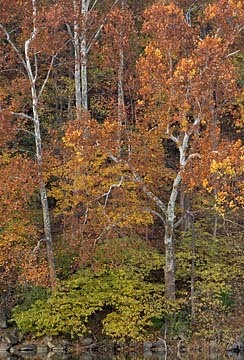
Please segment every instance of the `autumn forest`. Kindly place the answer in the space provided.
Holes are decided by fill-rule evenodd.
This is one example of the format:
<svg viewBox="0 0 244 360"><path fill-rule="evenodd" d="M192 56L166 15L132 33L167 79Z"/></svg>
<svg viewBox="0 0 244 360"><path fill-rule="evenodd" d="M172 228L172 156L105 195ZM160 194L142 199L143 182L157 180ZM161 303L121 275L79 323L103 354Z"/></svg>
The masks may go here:
<svg viewBox="0 0 244 360"><path fill-rule="evenodd" d="M147 0L0 0L0 305L10 309L10 322L23 333L39 337L46 335L64 335L74 339L89 333L123 342L150 339L167 334L168 338L183 334L185 338L217 339L226 343L244 334L244 131L244 0Z"/></svg>

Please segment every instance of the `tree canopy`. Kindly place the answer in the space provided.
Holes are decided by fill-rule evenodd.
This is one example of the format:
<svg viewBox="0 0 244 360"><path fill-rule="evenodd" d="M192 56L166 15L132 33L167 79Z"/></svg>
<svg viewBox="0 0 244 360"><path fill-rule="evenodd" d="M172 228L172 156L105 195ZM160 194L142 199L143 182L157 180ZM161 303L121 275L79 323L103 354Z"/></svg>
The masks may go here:
<svg viewBox="0 0 244 360"><path fill-rule="evenodd" d="M0 163L2 178L0 185L0 286L2 303L19 303L12 316L23 332L32 332L39 335L67 333L74 337L92 330L92 320L98 312L101 329L106 335L125 341L129 338L140 339L160 334L168 319L178 319L183 313L188 333L209 337L217 336L218 326L226 331L241 332L243 318L236 327L236 322L243 310L243 263L244 152L243 137L244 115L244 51L243 46L244 3L238 0L188 1L70 0L66 1L0 1ZM24 308L26 292L40 288L52 288L52 295L46 290L33 299L30 310ZM226 314L233 320L233 326L223 325Z"/></svg>

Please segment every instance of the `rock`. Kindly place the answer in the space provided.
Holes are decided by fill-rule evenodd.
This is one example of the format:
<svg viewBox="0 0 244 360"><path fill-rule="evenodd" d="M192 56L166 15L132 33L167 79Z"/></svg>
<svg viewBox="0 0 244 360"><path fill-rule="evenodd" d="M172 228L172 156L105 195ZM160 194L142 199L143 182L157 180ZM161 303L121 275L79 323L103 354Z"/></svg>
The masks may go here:
<svg viewBox="0 0 244 360"><path fill-rule="evenodd" d="M153 344L153 343L149 341L145 341L143 344L144 351L149 350L152 348Z"/></svg>
<svg viewBox="0 0 244 360"><path fill-rule="evenodd" d="M1 306L0 307L0 329L6 329L8 327L7 320L8 316L7 315L7 311L5 307Z"/></svg>
<svg viewBox="0 0 244 360"><path fill-rule="evenodd" d="M80 341L80 345L85 346L89 346L93 343L93 339L88 337L86 338L82 338Z"/></svg>
<svg viewBox="0 0 244 360"><path fill-rule="evenodd" d="M9 350L9 351L12 355L12 356L16 355L16 351L15 347L13 347L11 346Z"/></svg>
<svg viewBox="0 0 244 360"><path fill-rule="evenodd" d="M39 344L38 346L37 344L37 349L36 349L38 354L44 354L48 353L49 349L47 345L43 344Z"/></svg>
<svg viewBox="0 0 244 360"><path fill-rule="evenodd" d="M185 352L187 351L187 347L184 339L180 339L178 343L177 344L177 352L180 353Z"/></svg>
<svg viewBox="0 0 244 360"><path fill-rule="evenodd" d="M231 345L227 348L227 351L237 353L244 351L244 343L241 339L240 341L238 341Z"/></svg>
<svg viewBox="0 0 244 360"><path fill-rule="evenodd" d="M12 334L6 334L5 333L4 338L5 341L13 346L18 344L20 342L18 337Z"/></svg>
<svg viewBox="0 0 244 360"><path fill-rule="evenodd" d="M160 353L164 353L167 352L167 345L165 340L161 338L157 338L159 339L157 341L153 342L151 350L154 352Z"/></svg>
<svg viewBox="0 0 244 360"><path fill-rule="evenodd" d="M153 347L152 351L153 349L153 352L158 353L165 353L166 351L165 347L157 346L158 347Z"/></svg>
<svg viewBox="0 0 244 360"><path fill-rule="evenodd" d="M59 344L61 345L56 345L52 348L52 352L59 353L63 353L67 352L67 346L65 345Z"/></svg>
<svg viewBox="0 0 244 360"><path fill-rule="evenodd" d="M162 346L166 347L166 341L164 339L160 338L158 338L158 340L153 343L154 347L155 345L158 346Z"/></svg>
<svg viewBox="0 0 244 360"><path fill-rule="evenodd" d="M52 342L52 341L53 340L48 337L46 337L46 343L49 349L52 350L55 346Z"/></svg>
<svg viewBox="0 0 244 360"><path fill-rule="evenodd" d="M37 350L37 346L34 344L24 344L20 346L19 349L20 352L36 352Z"/></svg>
<svg viewBox="0 0 244 360"><path fill-rule="evenodd" d="M5 352L9 350L11 346L9 343L5 342L0 342L0 352Z"/></svg>

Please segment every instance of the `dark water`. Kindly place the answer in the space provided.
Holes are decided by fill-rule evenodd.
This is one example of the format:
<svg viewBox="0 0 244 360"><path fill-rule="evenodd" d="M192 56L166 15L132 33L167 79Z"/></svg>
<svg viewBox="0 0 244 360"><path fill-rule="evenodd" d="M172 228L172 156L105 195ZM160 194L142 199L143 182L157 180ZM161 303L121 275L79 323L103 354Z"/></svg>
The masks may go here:
<svg viewBox="0 0 244 360"><path fill-rule="evenodd" d="M205 354L201 353L191 354L174 355L172 354L168 355L164 354L156 354L145 356L139 356L136 354L131 353L129 354L122 354L118 355L106 354L101 355L88 353L83 353L77 356L73 356L66 354L62 354L50 353L46 355L40 356L32 356L29 354L24 354L20 356L13 355L6 353L0 353L0 360L244 360L244 354L233 354L229 353L225 354Z"/></svg>

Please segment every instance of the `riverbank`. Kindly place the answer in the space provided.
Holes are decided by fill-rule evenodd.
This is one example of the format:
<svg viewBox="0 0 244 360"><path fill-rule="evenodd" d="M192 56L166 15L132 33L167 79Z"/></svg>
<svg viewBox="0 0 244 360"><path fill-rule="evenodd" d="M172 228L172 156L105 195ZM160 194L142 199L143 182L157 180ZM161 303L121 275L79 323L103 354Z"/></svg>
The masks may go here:
<svg viewBox="0 0 244 360"><path fill-rule="evenodd" d="M130 358L153 359L199 359L223 359L227 358L231 359L240 360L244 360L244 341L239 338L231 343L219 343L216 341L191 340L187 340L182 337L177 337L168 341L159 336L156 339L151 341L119 343L106 338L98 340L92 337L82 337L74 341L61 337L45 337L34 340L31 336L25 337L18 334L15 328L8 328L6 329L1 329L0 336L0 359L20 359L24 358L43 359L63 359L67 358L76 359L88 359L107 358L105 359L121 358L132 359Z"/></svg>

